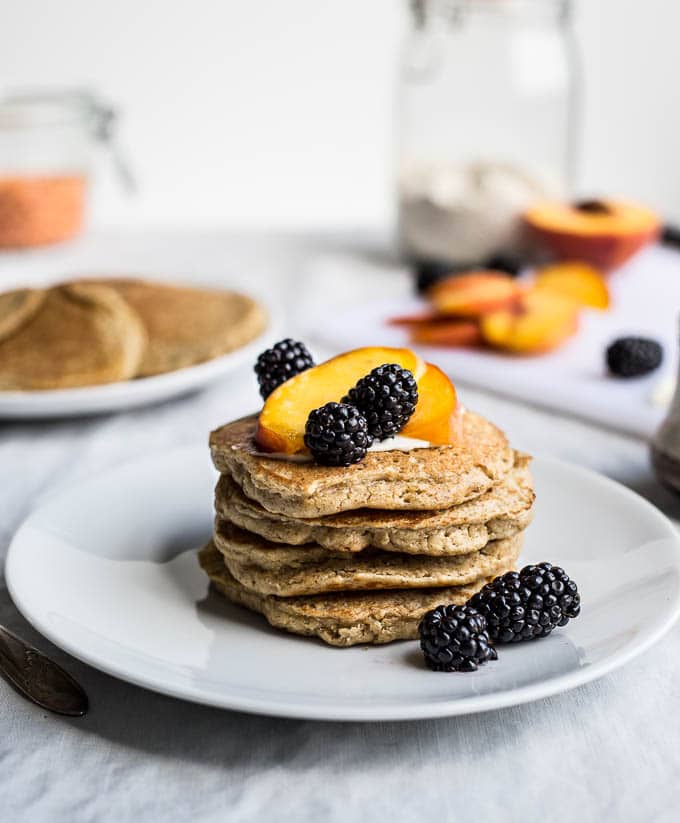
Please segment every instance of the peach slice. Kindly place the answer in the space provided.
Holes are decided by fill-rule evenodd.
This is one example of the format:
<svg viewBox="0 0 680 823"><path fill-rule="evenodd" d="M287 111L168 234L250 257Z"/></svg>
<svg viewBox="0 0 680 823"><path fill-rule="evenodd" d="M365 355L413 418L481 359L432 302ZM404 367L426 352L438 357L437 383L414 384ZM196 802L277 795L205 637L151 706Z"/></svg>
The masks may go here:
<svg viewBox="0 0 680 823"><path fill-rule="evenodd" d="M479 317L489 312L509 306L521 297L523 289L513 278L506 274L490 270L473 272L448 278L431 287L428 297L437 311L446 315L464 317Z"/></svg>
<svg viewBox="0 0 680 823"><path fill-rule="evenodd" d="M262 450L292 454L304 451L304 429L310 412L328 402L339 401L358 381L375 367L388 363L396 363L411 371L418 381L426 371L426 364L413 352L405 348L368 347L354 350L333 358L290 379L276 389L267 399L260 414L255 441Z"/></svg>
<svg viewBox="0 0 680 823"><path fill-rule="evenodd" d="M579 307L572 300L545 290L529 290L519 303L510 308L488 314L481 321L481 332L486 342L495 347L518 354L540 354L554 349L575 333L578 327Z"/></svg>
<svg viewBox="0 0 680 823"><path fill-rule="evenodd" d="M424 311L418 313L394 316L387 319L387 324L394 326L412 326L423 323L428 323L439 320L441 317L438 313L430 311Z"/></svg>
<svg viewBox="0 0 680 823"><path fill-rule="evenodd" d="M536 279L532 289L542 291L547 291L573 300L580 306L598 309L607 309L610 304L610 297L607 285L599 270L586 263L578 262L564 262L543 267L536 271Z"/></svg>
<svg viewBox="0 0 680 823"><path fill-rule="evenodd" d="M455 387L446 374L432 364L428 363L425 371L418 381L418 401L414 414L400 433L403 436L425 440L436 445L445 445L452 442L453 434L453 418L457 402Z"/></svg>
<svg viewBox="0 0 680 823"><path fill-rule="evenodd" d="M646 208L629 202L610 200L590 200L573 204L558 202L544 202L536 204L524 214L524 220L540 244L544 246L559 259L581 259L607 271L622 264L645 245L657 238L660 230L660 222L655 213Z"/></svg>
<svg viewBox="0 0 680 823"><path fill-rule="evenodd" d="M479 324L473 320L453 320L449 318L439 318L426 322L418 322L411 327L410 334L411 342L423 345L453 347L467 347L479 344L482 340Z"/></svg>

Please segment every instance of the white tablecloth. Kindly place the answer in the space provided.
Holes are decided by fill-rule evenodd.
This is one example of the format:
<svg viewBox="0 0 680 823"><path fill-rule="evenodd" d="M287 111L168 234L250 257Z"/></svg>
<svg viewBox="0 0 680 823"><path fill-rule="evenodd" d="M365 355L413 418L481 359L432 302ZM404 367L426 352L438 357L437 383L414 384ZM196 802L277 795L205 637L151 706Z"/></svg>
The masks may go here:
<svg viewBox="0 0 680 823"><path fill-rule="evenodd" d="M279 720L220 711L163 697L114 679L71 659L37 635L14 609L3 583L0 587L0 621L51 654L77 676L91 697L91 710L84 719L63 719L38 710L0 682L0 819L10 821L231 821L326 821L530 821L676 821L680 791L680 626L661 644L616 673L573 692L527 705L481 715L428 722L345 724ZM42 497L66 483L95 474L138 454L204 438L208 430L222 421L235 396L256 398L251 377L245 372L204 393L133 413L77 421L7 424L0 427L0 553L3 557L15 528ZM0 281L87 268L156 272L246 283L288 303L291 331L297 331L309 313L358 294L383 291L386 282L330 284L312 277L321 242L170 233L147 236L99 236L70 249L0 260ZM553 454L592 467L634 488L675 518L680 518L680 502L658 486L649 469L646 447L641 442L461 387L463 401L502 424L518 448ZM403 290L405 283L395 280L390 287Z"/></svg>

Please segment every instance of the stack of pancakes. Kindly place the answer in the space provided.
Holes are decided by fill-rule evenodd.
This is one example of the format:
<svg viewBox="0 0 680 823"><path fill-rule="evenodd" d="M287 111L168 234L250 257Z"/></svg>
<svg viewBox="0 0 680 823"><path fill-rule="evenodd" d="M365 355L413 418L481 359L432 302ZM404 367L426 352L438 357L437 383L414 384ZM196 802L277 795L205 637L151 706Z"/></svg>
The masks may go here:
<svg viewBox="0 0 680 823"><path fill-rule="evenodd" d="M515 567L524 531L531 519L534 498L528 457L512 450L502 432L478 414L463 412L457 445L412 450L370 452L363 461L347 468L322 467L312 463L275 459L258 452L253 440L258 420L252 416L223 426L211 434L212 460L221 474L215 493L216 518L213 539L200 553L200 562L216 588L230 600L263 614L272 625L302 635L316 635L331 645L348 646L360 643L380 643L416 637L419 620L426 611L443 603L463 604L490 579Z"/></svg>

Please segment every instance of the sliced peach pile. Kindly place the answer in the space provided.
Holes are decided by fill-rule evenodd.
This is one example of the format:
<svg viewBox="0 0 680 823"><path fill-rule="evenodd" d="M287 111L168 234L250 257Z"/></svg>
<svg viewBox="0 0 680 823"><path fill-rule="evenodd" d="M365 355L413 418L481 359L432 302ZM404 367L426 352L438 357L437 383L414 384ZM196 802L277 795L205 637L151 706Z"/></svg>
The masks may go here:
<svg viewBox="0 0 680 823"><path fill-rule="evenodd" d="M510 308L487 314L482 318L480 326L482 336L487 343L503 350L519 354L534 354L543 353L554 349L575 333L578 327L579 307L573 300L541 289L532 289L525 294L520 302Z"/></svg>
<svg viewBox="0 0 680 823"><path fill-rule="evenodd" d="M388 323L408 328L411 342L430 346L467 347L481 344L517 353L535 354L552 350L577 331L579 312L582 308L607 309L610 303L609 289L600 271L588 263L574 261L549 265L536 270L533 279L517 281L502 273L478 272L450 277L435 286L428 295L433 307L423 313L392 318Z"/></svg>
<svg viewBox="0 0 680 823"><path fill-rule="evenodd" d="M333 401L340 401L357 382L374 368L387 363L396 363L412 372L420 385L420 380L428 373L428 366L410 349L369 347L350 351L303 372L290 379L277 388L266 400L260 415L255 441L263 450L292 454L304 451L304 432L307 419L311 411Z"/></svg>
<svg viewBox="0 0 680 823"><path fill-rule="evenodd" d="M525 213L524 220L538 242L558 259L581 259L607 271L622 264L646 244L657 238L661 224L655 213L646 208L629 202L612 200L589 200L572 204L559 202L543 202L535 205Z"/></svg>
<svg viewBox="0 0 680 823"><path fill-rule="evenodd" d="M521 297L522 289L515 279L504 273L493 271L476 271L444 279L430 289L428 297L434 308L438 313L449 316L478 318L490 311L503 308Z"/></svg>

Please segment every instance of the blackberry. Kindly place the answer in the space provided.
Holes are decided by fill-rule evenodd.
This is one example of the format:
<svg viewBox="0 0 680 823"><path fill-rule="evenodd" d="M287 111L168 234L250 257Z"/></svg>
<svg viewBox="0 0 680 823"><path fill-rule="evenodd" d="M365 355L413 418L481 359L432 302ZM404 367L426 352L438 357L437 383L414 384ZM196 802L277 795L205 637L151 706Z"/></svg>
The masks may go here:
<svg viewBox="0 0 680 823"><path fill-rule="evenodd" d="M644 375L658 368L663 358L663 351L661 345L653 339L638 337L623 337L614 341L606 350L606 361L609 371L616 376L627 378Z"/></svg>
<svg viewBox="0 0 680 823"><path fill-rule="evenodd" d="M412 372L396 364L383 364L361 379L342 401L355 406L365 415L370 435L375 439L382 440L395 435L402 429L414 412L418 399L417 384Z"/></svg>
<svg viewBox="0 0 680 823"><path fill-rule="evenodd" d="M488 661L497 659L497 653L490 644L485 617L470 606L441 605L425 614L419 626L420 644L427 666L434 671L474 671L482 664Z"/></svg>
<svg viewBox="0 0 680 823"><path fill-rule="evenodd" d="M494 579L471 598L468 604L485 616L491 640L495 643L510 643L540 638L548 635L556 627L566 625L569 619L576 618L580 612L580 597L577 586L561 568L544 562L537 565L526 566L519 572L509 572Z"/></svg>
<svg viewBox="0 0 680 823"><path fill-rule="evenodd" d="M312 453L317 463L329 466L341 466L345 467L358 462L364 458L368 449L373 442L369 434L366 419L356 407L348 404L331 402L311 412L306 423L304 442Z"/></svg>
<svg viewBox="0 0 680 823"><path fill-rule="evenodd" d="M258 358L254 368L258 381L261 396L264 400L280 385L292 377L314 366L314 360L303 343L287 338L277 343L271 348L261 353Z"/></svg>
<svg viewBox="0 0 680 823"><path fill-rule="evenodd" d="M439 281L453 275L470 270L470 266L466 264L457 264L441 260L422 260L415 263L413 269L415 281L415 289L418 294L423 294Z"/></svg>

